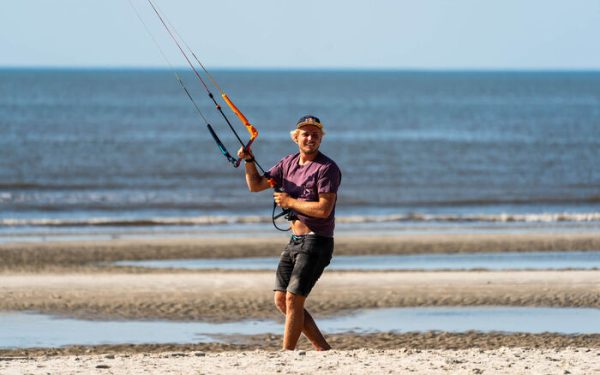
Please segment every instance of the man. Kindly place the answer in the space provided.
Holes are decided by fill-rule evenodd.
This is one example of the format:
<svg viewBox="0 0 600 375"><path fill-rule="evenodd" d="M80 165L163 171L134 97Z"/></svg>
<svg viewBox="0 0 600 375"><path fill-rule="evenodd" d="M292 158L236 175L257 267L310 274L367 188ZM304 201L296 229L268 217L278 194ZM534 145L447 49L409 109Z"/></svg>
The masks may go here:
<svg viewBox="0 0 600 375"><path fill-rule="evenodd" d="M341 173L337 164L318 150L324 135L323 125L317 117L308 115L300 118L291 134L292 139L298 146L299 152L285 157L263 176L257 172L253 156L242 148L238 152L238 156L245 159L246 182L251 192L259 192L271 187L267 179L272 178L285 192L274 192L274 199L277 205L293 212L291 224L292 236L281 256L276 275L274 302L278 309L286 316L283 346L284 350L294 350L302 332L317 350L327 350L331 349L312 317L304 308L305 300L326 266L330 263L334 245L333 237L335 222L335 208L338 188L341 181Z"/></svg>

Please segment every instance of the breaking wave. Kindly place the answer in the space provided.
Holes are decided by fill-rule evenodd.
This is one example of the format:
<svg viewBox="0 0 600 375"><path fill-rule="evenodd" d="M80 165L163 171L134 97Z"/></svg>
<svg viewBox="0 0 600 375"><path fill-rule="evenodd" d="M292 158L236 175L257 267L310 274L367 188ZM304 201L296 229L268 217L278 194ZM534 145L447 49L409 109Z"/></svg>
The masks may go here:
<svg viewBox="0 0 600 375"><path fill-rule="evenodd" d="M549 213L533 214L451 215L421 214L417 213L390 215L368 215L338 216L336 220L338 224L392 223L397 222L425 222L484 223L509 223L513 222L534 223L581 222L600 222L600 212L598 213ZM130 219L114 218L61 219L0 219L0 226L29 226L62 227L105 226L186 226L203 226L233 224L258 224L271 222L271 216L235 216L209 216Z"/></svg>

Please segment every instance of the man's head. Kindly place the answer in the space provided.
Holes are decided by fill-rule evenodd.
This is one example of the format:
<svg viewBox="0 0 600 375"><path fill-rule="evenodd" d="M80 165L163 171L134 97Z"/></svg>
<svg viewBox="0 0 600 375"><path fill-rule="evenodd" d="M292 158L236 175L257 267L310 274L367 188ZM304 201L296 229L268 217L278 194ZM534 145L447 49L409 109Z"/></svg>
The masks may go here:
<svg viewBox="0 0 600 375"><path fill-rule="evenodd" d="M300 151L306 154L312 154L318 152L321 141L325 133L322 125L318 117L310 115L306 115L297 120L296 129L291 132L291 137L293 141L299 145Z"/></svg>

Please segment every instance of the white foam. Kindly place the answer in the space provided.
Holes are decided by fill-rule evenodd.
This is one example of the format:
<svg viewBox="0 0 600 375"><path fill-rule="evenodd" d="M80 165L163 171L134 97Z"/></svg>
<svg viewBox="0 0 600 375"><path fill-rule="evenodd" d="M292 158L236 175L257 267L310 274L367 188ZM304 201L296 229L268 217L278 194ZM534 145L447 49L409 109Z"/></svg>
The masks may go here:
<svg viewBox="0 0 600 375"><path fill-rule="evenodd" d="M583 222L600 222L600 212L590 213L551 213L529 214L508 214L504 213L487 215L441 215L413 213L409 214L379 215L360 215L340 216L336 218L337 223L344 224L352 224L398 222L479 222L488 223L492 222L507 223L511 222L534 223ZM127 219L104 217L80 219L48 219L44 218L32 219L0 219L0 226L106 226L201 226L231 224L255 224L272 222L269 216L227 216L170 217L160 218L145 218Z"/></svg>

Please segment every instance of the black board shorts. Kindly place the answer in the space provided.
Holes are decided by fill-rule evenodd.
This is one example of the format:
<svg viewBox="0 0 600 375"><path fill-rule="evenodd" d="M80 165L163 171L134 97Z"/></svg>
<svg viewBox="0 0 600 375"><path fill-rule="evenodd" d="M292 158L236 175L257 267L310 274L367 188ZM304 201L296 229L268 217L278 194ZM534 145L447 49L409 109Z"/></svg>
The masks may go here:
<svg viewBox="0 0 600 375"><path fill-rule="evenodd" d="M309 234L304 236L293 236L281 254L279 263L276 274L276 282L274 291L290 292L297 295L308 296L317 281L331 261L334 247L334 241L332 237L324 237L313 234Z"/></svg>

